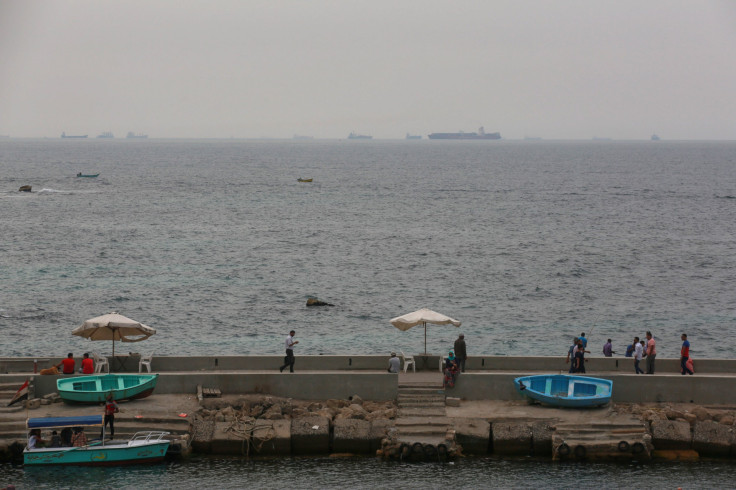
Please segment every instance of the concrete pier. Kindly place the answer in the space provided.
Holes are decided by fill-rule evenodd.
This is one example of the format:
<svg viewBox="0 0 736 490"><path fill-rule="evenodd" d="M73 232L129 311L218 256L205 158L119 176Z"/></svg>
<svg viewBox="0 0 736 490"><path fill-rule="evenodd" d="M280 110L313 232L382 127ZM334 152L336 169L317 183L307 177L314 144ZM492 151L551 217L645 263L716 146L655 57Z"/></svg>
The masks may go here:
<svg viewBox="0 0 736 490"><path fill-rule="evenodd" d="M695 376L680 376L677 359L657 359L657 375L633 375L633 359L592 358L586 367L589 375L614 380L613 404L599 409L573 410L529 405L513 388L512 378L530 374L567 372L563 357L470 357L466 372L459 377L454 388L443 391L438 356L415 356L419 371L397 374L386 373L387 356L298 356L295 374L278 372L281 356L220 357L154 357L152 370L160 374L159 384L150 398L120 404L123 411L116 419L116 438L144 429L169 430L178 443L202 453L254 456L345 453L375 454L391 436L398 442L443 444L449 433L465 454L492 454L511 457L530 456L560 459L691 459L699 455L736 458L736 393L731 388L736 380L736 360L697 360ZM9 458L9 446L15 441L25 446L25 418L97 413L101 408L54 403L57 376L41 376L32 372L59 361L55 359L0 358L0 453ZM33 379L28 406L3 407L26 379ZM138 372L136 355L118 356L110 363L123 372ZM221 390L223 398L198 401L197 385Z"/></svg>

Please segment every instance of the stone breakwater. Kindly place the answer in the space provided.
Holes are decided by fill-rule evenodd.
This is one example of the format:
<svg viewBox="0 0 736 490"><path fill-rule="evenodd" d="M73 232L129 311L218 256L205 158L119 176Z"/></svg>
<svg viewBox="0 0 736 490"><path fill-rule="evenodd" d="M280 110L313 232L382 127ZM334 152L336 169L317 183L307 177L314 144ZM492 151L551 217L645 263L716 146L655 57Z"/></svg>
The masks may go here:
<svg viewBox="0 0 736 490"><path fill-rule="evenodd" d="M192 447L195 452L214 454L231 454L248 456L301 455L340 453L369 454L377 451L397 415L397 407L393 401L365 401L356 395L346 399L332 399L321 402L287 399L270 396L256 396L228 397L221 399L204 399L192 419Z"/></svg>
<svg viewBox="0 0 736 490"><path fill-rule="evenodd" d="M116 418L116 435L124 436L140 430L163 429L171 432L173 457L191 453L252 457L306 455L373 455L387 459L422 461L442 461L466 455L492 455L500 457L538 457L559 460L692 460L701 457L736 458L736 407L683 404L616 404L598 409L580 410L558 409L519 402L476 402L447 398L447 418L442 422L447 431L440 440L427 441L403 432L398 423L402 409L393 401L362 400L360 396L322 401L297 400L264 395L244 395L198 400L193 395L161 395L134 402L121 403L122 412ZM25 445L26 407L20 411L0 412L0 459L9 460ZM28 417L62 416L79 411L79 407L58 403L58 396L48 395L41 400L34 399L26 401ZM168 414L187 409L186 418ZM428 416L427 423L437 420Z"/></svg>

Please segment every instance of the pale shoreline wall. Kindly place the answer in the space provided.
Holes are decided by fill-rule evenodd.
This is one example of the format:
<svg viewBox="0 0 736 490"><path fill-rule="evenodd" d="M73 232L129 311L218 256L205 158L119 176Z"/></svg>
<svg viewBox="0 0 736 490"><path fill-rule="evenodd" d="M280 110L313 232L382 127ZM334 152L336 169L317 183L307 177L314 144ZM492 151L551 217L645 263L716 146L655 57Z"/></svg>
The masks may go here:
<svg viewBox="0 0 736 490"><path fill-rule="evenodd" d="M306 400L322 400L347 397L358 394L365 399L380 400L395 400L398 395L398 376L386 373L387 356L297 356L296 373L279 373L277 367L283 360L282 356L225 356L221 357L154 357L153 370L161 375L155 392L164 394L195 393L197 385L218 388L225 394L261 393ZM657 403L736 404L736 391L732 388L736 380L736 360L703 359L696 362L696 376L680 376L678 359L658 359L656 375L633 375L633 360L617 358L592 358L587 366L588 375L614 380L613 401L625 403ZM563 357L477 357L469 359L466 373L460 376L454 388L447 390L446 395L471 400L523 400L522 396L516 392L512 382L515 377L536 373L567 373ZM56 391L57 376L33 375L33 358L0 358L0 376L6 382L22 382L30 376L34 377L35 396L40 397ZM419 370L436 371L440 383L439 356L415 356ZM125 365L118 372L137 372L138 359L121 356L115 363Z"/></svg>
<svg viewBox="0 0 736 490"><path fill-rule="evenodd" d="M283 356L277 355L257 356L155 356L152 364L155 372L209 371L223 371L242 370L249 371L276 370L283 362ZM563 356L470 356L465 364L468 371L492 372L496 371L566 373L569 366ZM388 365L388 355L335 355L301 356L297 355L295 368L299 370L322 371L360 371L365 370L384 371ZM62 357L47 357L40 358L22 357L0 357L0 373L32 373L35 359L39 369L43 369L61 361ZM605 373L633 373L633 358L615 357L589 357L586 366L588 374ZM736 374L736 359L695 359L695 369L698 374ZM111 367L116 372L138 372L139 355L123 355L111 360ZM439 355L414 355L417 370L439 370ZM680 373L680 359L656 358L657 373ZM80 366L81 357L75 359Z"/></svg>

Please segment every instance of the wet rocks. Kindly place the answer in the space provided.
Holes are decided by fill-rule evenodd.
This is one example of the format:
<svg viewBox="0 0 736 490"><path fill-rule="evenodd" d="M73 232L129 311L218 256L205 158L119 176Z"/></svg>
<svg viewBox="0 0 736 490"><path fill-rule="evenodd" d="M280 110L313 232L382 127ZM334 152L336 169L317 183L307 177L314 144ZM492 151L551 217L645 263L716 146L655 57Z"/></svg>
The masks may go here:
<svg viewBox="0 0 736 490"><path fill-rule="evenodd" d="M328 306L333 306L335 305L320 300L316 298L311 298L311 297L307 299L306 305L307 307Z"/></svg>

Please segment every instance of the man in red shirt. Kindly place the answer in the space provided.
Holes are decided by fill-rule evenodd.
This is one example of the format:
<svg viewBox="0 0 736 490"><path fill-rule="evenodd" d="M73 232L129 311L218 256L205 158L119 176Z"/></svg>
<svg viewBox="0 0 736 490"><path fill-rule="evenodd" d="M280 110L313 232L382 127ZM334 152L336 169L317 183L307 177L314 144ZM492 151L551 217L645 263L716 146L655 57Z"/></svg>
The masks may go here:
<svg viewBox="0 0 736 490"><path fill-rule="evenodd" d="M67 358L61 361L61 362L55 366L62 369L63 374L74 374L75 370L75 362L73 358L73 354L69 352Z"/></svg>
<svg viewBox="0 0 736 490"><path fill-rule="evenodd" d="M92 359L90 358L88 353L84 353L83 358L81 362L82 368L82 373L85 374L94 374L94 363Z"/></svg>

